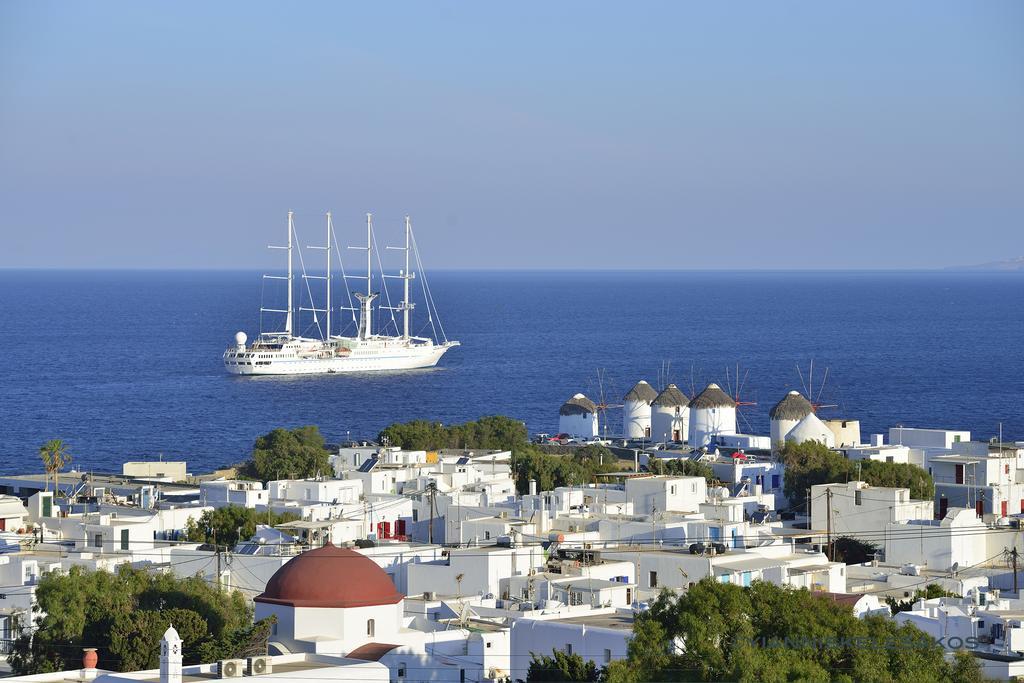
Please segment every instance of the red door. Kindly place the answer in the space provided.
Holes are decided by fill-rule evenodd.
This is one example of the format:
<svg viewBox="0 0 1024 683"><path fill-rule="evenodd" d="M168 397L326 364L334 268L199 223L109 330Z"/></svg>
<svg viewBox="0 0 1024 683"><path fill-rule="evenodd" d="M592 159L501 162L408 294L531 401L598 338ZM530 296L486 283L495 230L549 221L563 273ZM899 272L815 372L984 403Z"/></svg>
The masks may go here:
<svg viewBox="0 0 1024 683"><path fill-rule="evenodd" d="M964 477L964 466L961 464L955 464L955 484L962 484Z"/></svg>
<svg viewBox="0 0 1024 683"><path fill-rule="evenodd" d="M1004 501L1001 502L1001 514L1002 518L1007 516L1008 506L1008 502L1004 500Z"/></svg>
<svg viewBox="0 0 1024 683"><path fill-rule="evenodd" d="M406 520L400 519L395 521L395 535L398 537L406 537Z"/></svg>
<svg viewBox="0 0 1024 683"><path fill-rule="evenodd" d="M377 532L378 538L390 538L390 522L383 521L378 523L377 528Z"/></svg>

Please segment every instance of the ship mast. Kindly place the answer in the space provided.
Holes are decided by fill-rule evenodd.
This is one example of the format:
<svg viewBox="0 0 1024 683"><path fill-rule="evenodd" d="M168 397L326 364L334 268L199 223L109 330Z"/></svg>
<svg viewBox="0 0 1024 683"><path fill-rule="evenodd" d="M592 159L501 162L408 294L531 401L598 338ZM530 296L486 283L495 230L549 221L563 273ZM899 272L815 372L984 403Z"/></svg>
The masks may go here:
<svg viewBox="0 0 1024 683"><path fill-rule="evenodd" d="M288 237L287 246L268 245L268 249L276 249L287 250L288 254L287 276L271 275L263 275L264 279L287 280L287 309L260 308L261 314L265 312L282 313L286 314L284 335L291 339L293 327L293 275L292 260L294 227L293 222L293 212L288 211ZM281 334L274 332L275 336Z"/></svg>
<svg viewBox="0 0 1024 683"><path fill-rule="evenodd" d="M288 225L287 258L288 262L287 273L287 310L285 331L289 339L292 335L293 329L293 261L292 257L293 249L293 212L288 211Z"/></svg>
<svg viewBox="0 0 1024 683"><path fill-rule="evenodd" d="M405 252L405 267L398 276L390 275L386 275L383 277L398 278L403 279L403 299L397 308L395 307L390 310L401 310L403 314L403 331L402 338L406 340L410 339L409 325L410 321L410 313L414 306L410 300L410 282L415 276L410 270L411 234L411 221L409 216L405 216L405 247L396 247L388 246L387 249L402 250Z"/></svg>
<svg viewBox="0 0 1024 683"><path fill-rule="evenodd" d="M331 267L332 241L333 226L331 212L327 212L326 274L326 331L325 340L329 342L331 334Z"/></svg>
<svg viewBox="0 0 1024 683"><path fill-rule="evenodd" d="M402 306L403 316L403 338L408 340L410 336L409 331L410 313L409 290L409 282L411 275L409 270L410 256L410 239L411 227L410 216L405 216L405 268L403 274L403 285L404 285Z"/></svg>
<svg viewBox="0 0 1024 683"><path fill-rule="evenodd" d="M370 339L372 332L372 300L377 296L372 291L372 251L373 247L372 226L372 214L367 212L367 247L359 247L349 246L348 249L367 250L366 294L356 293L356 297L360 303L360 316L358 337L363 340Z"/></svg>

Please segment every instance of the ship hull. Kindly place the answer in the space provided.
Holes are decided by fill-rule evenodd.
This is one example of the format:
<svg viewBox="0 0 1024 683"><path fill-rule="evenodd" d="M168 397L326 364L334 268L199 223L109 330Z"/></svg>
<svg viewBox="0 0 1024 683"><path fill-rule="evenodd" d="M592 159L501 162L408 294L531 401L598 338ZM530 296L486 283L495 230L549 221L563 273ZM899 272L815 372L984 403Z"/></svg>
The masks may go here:
<svg viewBox="0 0 1024 683"><path fill-rule="evenodd" d="M395 371L427 368L435 366L443 355L454 345L443 344L426 347L414 347L390 350L385 354L354 354L343 357L311 358L286 358L272 359L257 365L255 360L239 360L225 356L224 361L226 372L236 375L307 375Z"/></svg>

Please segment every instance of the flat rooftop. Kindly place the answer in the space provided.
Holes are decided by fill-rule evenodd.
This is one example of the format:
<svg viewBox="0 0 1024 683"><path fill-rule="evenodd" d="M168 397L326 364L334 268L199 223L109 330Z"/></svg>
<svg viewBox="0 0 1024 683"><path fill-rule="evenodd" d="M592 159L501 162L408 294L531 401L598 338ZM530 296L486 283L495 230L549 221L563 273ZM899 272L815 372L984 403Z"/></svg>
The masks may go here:
<svg viewBox="0 0 1024 683"><path fill-rule="evenodd" d="M560 623L584 625L588 626L624 630L632 630L634 622L634 616L630 613L625 613L618 612L614 613L593 614L554 619L548 621L556 621Z"/></svg>

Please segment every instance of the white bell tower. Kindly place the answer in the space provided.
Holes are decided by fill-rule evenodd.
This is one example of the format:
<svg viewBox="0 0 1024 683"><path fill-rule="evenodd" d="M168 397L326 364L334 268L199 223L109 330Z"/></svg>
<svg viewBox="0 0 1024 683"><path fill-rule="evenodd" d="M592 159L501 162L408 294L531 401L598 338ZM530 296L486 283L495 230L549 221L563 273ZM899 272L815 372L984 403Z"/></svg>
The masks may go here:
<svg viewBox="0 0 1024 683"><path fill-rule="evenodd" d="M182 642L176 630L170 625L162 637L160 653L160 683L182 683Z"/></svg>

